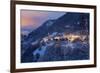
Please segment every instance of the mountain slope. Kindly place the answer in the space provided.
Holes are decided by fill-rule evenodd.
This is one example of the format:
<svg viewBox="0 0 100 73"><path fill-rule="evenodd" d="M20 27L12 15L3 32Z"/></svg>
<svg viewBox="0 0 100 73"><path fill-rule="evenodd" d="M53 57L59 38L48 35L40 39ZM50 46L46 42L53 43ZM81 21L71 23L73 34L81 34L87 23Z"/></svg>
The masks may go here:
<svg viewBox="0 0 100 73"><path fill-rule="evenodd" d="M37 29L32 31L24 40L22 44L21 42L21 50L24 50L25 52L26 53L22 54L22 61L25 62L27 60L29 60L26 62L32 61L33 57L32 58L32 54L37 48L41 47L40 42L42 39L48 35L48 33L51 34L55 32L60 33L64 33L62 32L67 33L72 33L83 30L89 30L89 14L87 13L73 13L68 12L59 18L55 20L49 20L44 23L38 28ZM48 50L51 50L49 49L46 51L50 53ZM29 57L30 59L26 59ZM33 44L34 43L36 44ZM53 52L53 49L52 50Z"/></svg>

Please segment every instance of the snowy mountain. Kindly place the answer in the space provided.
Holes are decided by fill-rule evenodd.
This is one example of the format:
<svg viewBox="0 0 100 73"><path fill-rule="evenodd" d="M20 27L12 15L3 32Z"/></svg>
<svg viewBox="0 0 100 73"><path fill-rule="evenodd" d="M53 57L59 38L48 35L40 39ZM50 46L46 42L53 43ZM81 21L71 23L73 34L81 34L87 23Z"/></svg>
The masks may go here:
<svg viewBox="0 0 100 73"><path fill-rule="evenodd" d="M59 33L63 34L66 33L76 33L76 32L80 33L79 31L89 31L89 14L87 13L73 13L67 12L66 14L55 20L49 20L44 23L38 28L37 29L32 31L26 38L25 36L25 40L21 44L22 53L21 62L34 62L43 61L41 62L46 61L52 61L69 60L73 60L88 59L89 57L89 43L87 43L87 40L85 45L84 43L79 41L75 42L76 43L72 42L73 43L68 42L68 40L66 40L60 41L58 44L58 41L53 39L52 40L46 39L44 39L49 41L47 42L43 42L41 43L42 40L48 36L48 32L50 36L51 34L52 36L53 37L58 36ZM68 53L72 50L70 49L74 49L75 52L71 53ZM86 35L88 35L90 34L87 32L88 34L84 34ZM69 46L65 47L63 46L67 45ZM65 48L66 50L64 53ZM79 42L81 43L79 44L78 42ZM77 46L81 45L80 46L80 47ZM82 49L84 48L85 50ZM44 50L41 49L46 49ZM66 55L63 54L65 53ZM50 45L51 44L53 45Z"/></svg>

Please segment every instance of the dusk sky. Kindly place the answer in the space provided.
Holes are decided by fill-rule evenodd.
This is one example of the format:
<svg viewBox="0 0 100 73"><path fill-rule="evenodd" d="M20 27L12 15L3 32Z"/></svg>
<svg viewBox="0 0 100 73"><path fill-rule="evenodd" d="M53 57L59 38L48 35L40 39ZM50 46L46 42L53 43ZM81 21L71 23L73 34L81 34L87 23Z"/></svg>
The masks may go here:
<svg viewBox="0 0 100 73"><path fill-rule="evenodd" d="M64 15L66 13L64 12L57 12L45 11L41 11L27 10L21 10L21 33L23 34L27 34L33 30L34 30L40 26L46 21L50 19L56 19Z"/></svg>

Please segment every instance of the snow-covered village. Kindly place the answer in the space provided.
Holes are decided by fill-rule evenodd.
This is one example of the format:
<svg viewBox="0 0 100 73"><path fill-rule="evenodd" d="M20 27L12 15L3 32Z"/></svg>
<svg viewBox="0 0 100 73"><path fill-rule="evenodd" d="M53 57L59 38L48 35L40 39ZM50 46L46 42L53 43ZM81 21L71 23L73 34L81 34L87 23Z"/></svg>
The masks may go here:
<svg viewBox="0 0 100 73"><path fill-rule="evenodd" d="M77 60L85 60L89 59L89 14L87 13L82 13L66 12L68 13L63 13L62 15L55 19L53 19L53 17L47 20L42 24L35 28L31 32L26 35L25 33L23 34L21 34L21 61L22 63L31 62L41 62L56 61L60 61ZM51 13L53 13L52 11Z"/></svg>

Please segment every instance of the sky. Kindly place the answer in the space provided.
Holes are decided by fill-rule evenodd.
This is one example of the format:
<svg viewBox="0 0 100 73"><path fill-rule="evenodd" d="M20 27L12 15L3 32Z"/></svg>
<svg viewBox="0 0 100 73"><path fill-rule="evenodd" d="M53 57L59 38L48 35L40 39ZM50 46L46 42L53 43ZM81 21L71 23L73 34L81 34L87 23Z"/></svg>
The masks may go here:
<svg viewBox="0 0 100 73"><path fill-rule="evenodd" d="M33 30L34 30L40 26L46 21L50 19L57 19L65 14L65 12L61 12L47 11L41 11L27 10L21 10L21 33L23 34L27 34Z"/></svg>

